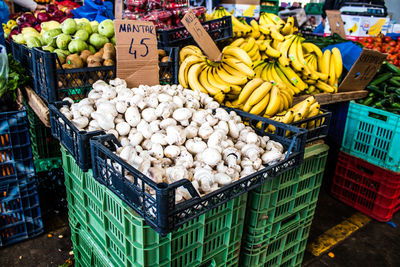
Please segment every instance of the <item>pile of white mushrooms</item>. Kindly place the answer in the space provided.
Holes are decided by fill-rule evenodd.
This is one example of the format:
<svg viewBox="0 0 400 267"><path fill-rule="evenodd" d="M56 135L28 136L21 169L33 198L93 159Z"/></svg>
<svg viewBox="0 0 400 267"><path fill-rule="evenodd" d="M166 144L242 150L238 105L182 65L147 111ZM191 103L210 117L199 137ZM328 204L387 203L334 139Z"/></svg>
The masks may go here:
<svg viewBox="0 0 400 267"><path fill-rule="evenodd" d="M166 85L148 86L142 85L137 88L128 89L125 80L115 79L108 84L103 81L97 81L86 98L76 104L69 98L63 99L71 102L71 106L64 105L60 110L78 129L87 131L102 130L109 134L113 134L120 142L122 146L115 151L121 158L152 179L157 183L172 183L182 179L189 179L200 195L206 194L262 169L266 165L274 164L285 158L284 148L281 144L270 139L266 136L258 136L253 129L243 124L241 118L233 110L229 113L210 97L206 94L185 89L180 85ZM178 202L191 198L188 191L182 187L177 189L176 200ZM128 175L127 179L132 180L132 176ZM149 194L155 193L149 188Z"/></svg>

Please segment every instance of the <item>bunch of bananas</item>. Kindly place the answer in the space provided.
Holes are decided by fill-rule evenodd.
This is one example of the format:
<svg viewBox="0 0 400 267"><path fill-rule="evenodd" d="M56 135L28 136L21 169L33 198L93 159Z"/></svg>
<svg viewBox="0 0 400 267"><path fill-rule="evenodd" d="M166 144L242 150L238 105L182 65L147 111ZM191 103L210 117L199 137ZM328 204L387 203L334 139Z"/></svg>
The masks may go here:
<svg viewBox="0 0 400 267"><path fill-rule="evenodd" d="M238 47L230 46L226 46L222 51L222 57L220 62L213 62L206 57L198 47L190 45L180 50L180 66L178 76L179 83L186 88L207 93L212 96L221 104L226 96L232 99L236 99L242 90L242 86L255 77L255 73L252 67L252 60L244 50Z"/></svg>
<svg viewBox="0 0 400 267"><path fill-rule="evenodd" d="M240 93L237 98L231 102L226 100L225 105L232 107L237 108L255 115L265 115L270 117L282 111L291 107L293 102L293 95L287 88L283 83L279 83L273 84L260 78L254 78L245 85Z"/></svg>
<svg viewBox="0 0 400 267"><path fill-rule="evenodd" d="M323 113L320 109L320 105L313 96L311 96L300 102L292 107L281 112L272 117L265 114L264 117L268 118L272 120L288 124L310 118ZM318 127L324 123L325 119L321 118L300 124L302 128L311 129ZM275 130L275 126L269 124L266 129L266 130L273 133ZM260 121L256 127L261 128L261 122Z"/></svg>

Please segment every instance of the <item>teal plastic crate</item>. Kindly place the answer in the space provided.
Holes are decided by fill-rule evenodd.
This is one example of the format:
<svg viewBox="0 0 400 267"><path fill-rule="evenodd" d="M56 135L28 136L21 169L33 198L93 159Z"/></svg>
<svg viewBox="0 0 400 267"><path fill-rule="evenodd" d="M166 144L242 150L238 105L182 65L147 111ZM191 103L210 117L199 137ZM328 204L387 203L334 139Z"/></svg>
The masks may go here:
<svg viewBox="0 0 400 267"><path fill-rule="evenodd" d="M268 181L260 187L250 192L248 196L245 225L243 236L243 240L252 244L257 244L268 243L272 238L292 230L297 227L306 220L313 217L325 168L329 147L324 144L318 144L306 148L305 152L304 161L300 167L287 172L275 178Z"/></svg>
<svg viewBox="0 0 400 267"><path fill-rule="evenodd" d="M247 194L228 202L187 223L180 229L163 238L149 226L147 226L141 216L137 214L124 202L93 178L91 171L83 172L76 164L74 158L62 147L63 164L65 175L65 182L67 190L68 205L71 225L73 221L75 226L85 231L110 261L111 266L201 266L210 264L216 266L235 266L239 259L240 245L246 208ZM225 265L229 262L234 265Z"/></svg>
<svg viewBox="0 0 400 267"><path fill-rule="evenodd" d="M272 240L268 244L262 245L254 245L250 248L243 244L240 259L240 266L250 266L254 267L265 266L271 267L280 266L301 266L311 226L311 219L291 231L279 236Z"/></svg>
<svg viewBox="0 0 400 267"><path fill-rule="evenodd" d="M62 166L62 161L61 157L52 157L54 158L50 158L38 159L34 161L35 172L37 173L47 171L54 169L61 168Z"/></svg>
<svg viewBox="0 0 400 267"><path fill-rule="evenodd" d="M393 113L359 104L351 100L349 108L341 150L376 165L396 172L400 172L400 116Z"/></svg>
<svg viewBox="0 0 400 267"><path fill-rule="evenodd" d="M277 15L279 11L279 1L277 0L262 0L260 3L260 11L263 12L268 13L272 13Z"/></svg>

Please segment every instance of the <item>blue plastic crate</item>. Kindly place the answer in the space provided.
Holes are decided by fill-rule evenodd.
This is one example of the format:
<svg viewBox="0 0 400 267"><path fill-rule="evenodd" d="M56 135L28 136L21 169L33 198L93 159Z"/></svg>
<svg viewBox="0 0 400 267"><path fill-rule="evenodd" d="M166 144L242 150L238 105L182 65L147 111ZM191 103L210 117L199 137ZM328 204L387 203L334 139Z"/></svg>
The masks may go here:
<svg viewBox="0 0 400 267"><path fill-rule="evenodd" d="M6 179L0 179L0 247L8 245L30 238L37 236L43 232L43 226L39 202L36 180L34 175L30 175L22 177L15 175Z"/></svg>
<svg viewBox="0 0 400 267"><path fill-rule="evenodd" d="M341 150L378 166L389 169L396 172L400 172L400 115L359 104L351 100L349 108Z"/></svg>
<svg viewBox="0 0 400 267"><path fill-rule="evenodd" d="M332 113L329 129L327 139L329 141L340 146L342 142L347 116L349 106L349 102L342 102L340 103L336 103L324 106L324 108Z"/></svg>
<svg viewBox="0 0 400 267"><path fill-rule="evenodd" d="M34 173L34 169L28 125L25 109L20 111L4 112L0 114L0 179L6 179L14 175L23 176Z"/></svg>

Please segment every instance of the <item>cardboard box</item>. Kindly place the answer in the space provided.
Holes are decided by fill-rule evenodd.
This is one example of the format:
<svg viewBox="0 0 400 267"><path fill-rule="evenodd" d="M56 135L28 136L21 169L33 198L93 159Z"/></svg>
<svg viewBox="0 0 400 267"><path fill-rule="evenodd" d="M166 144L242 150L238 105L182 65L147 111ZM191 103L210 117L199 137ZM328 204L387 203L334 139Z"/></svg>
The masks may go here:
<svg viewBox="0 0 400 267"><path fill-rule="evenodd" d="M236 16L241 16L258 18L260 15L260 0L222 0L221 2L220 0L220 5L224 7L228 12L234 11L233 15Z"/></svg>
<svg viewBox="0 0 400 267"><path fill-rule="evenodd" d="M387 33L389 28L390 18L388 17L371 17L363 16L341 15L342 19L344 23L345 32L347 37L356 37L375 36L381 32L385 35ZM330 22L326 21L325 28L325 33L328 34L330 33L330 28L329 23Z"/></svg>

